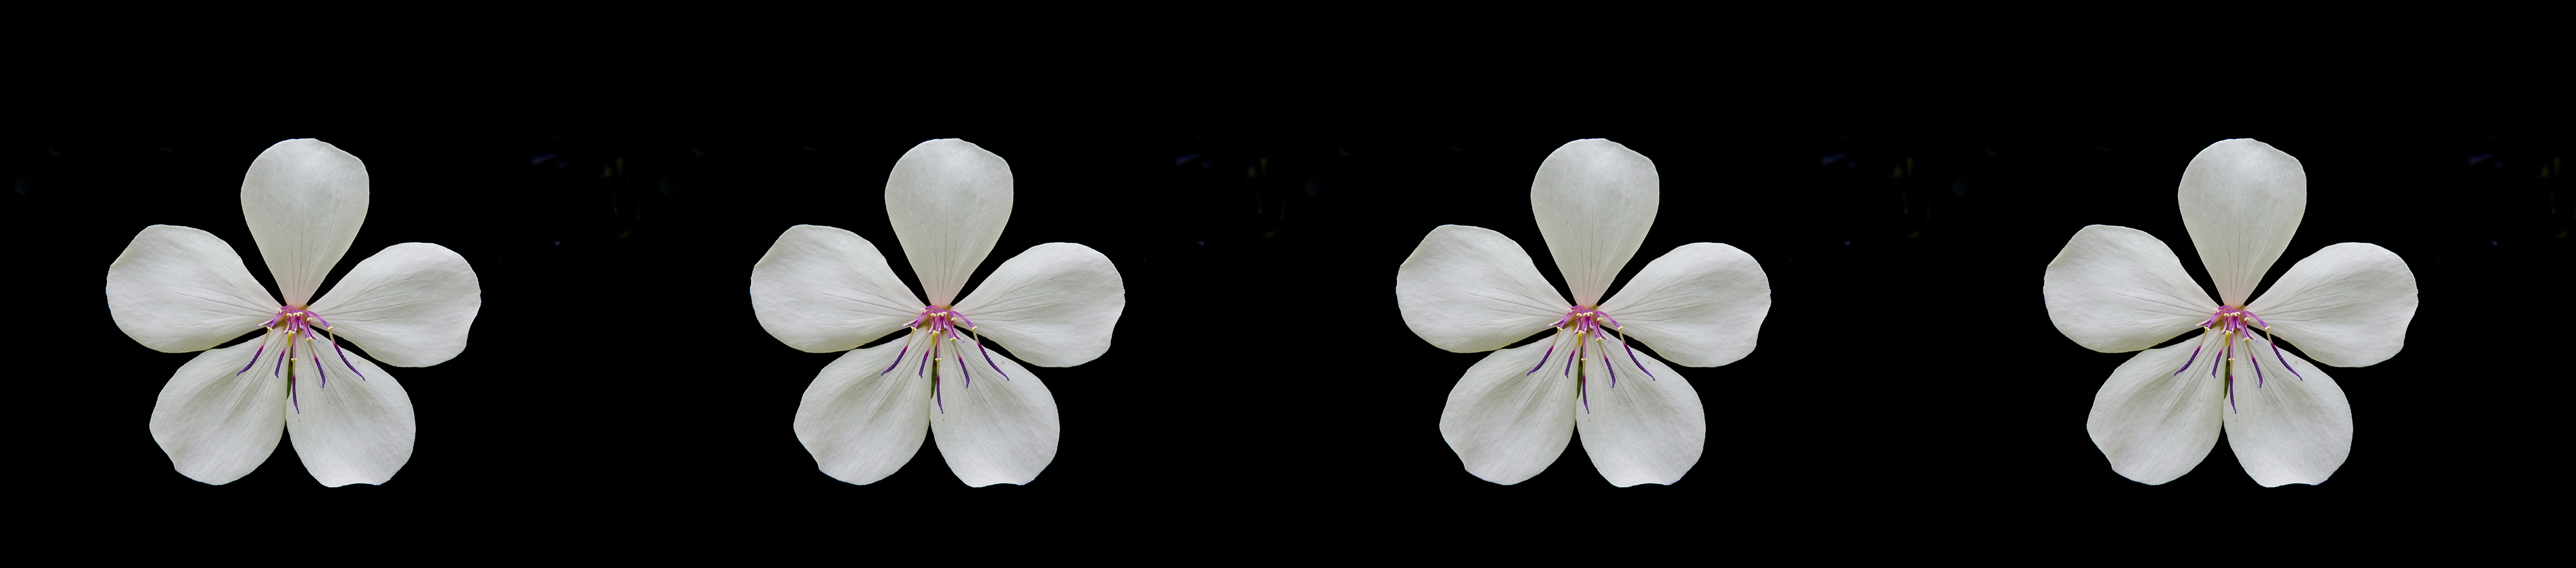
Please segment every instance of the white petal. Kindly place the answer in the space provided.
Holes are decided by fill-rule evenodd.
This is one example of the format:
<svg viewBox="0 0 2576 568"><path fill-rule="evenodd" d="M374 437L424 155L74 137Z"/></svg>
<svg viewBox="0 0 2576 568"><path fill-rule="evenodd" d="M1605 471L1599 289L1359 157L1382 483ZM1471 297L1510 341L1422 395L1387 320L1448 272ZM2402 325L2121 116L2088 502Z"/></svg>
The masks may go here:
<svg viewBox="0 0 2576 568"><path fill-rule="evenodd" d="M1002 483L1026 485L1050 464L1057 453L1061 424L1052 394L1034 374L1009 359L976 349L970 341L942 341L936 394L930 404L930 426L941 453L951 470L967 485L979 487Z"/></svg>
<svg viewBox="0 0 2576 568"><path fill-rule="evenodd" d="M1588 341L1590 350L1608 348L1604 351L1586 353L1583 392L1577 402L1574 416L1586 451L1599 472L1615 486L1625 487L1648 483L1672 485L1695 465L1703 455L1707 428L1704 408L1693 387L1676 371L1644 353L1626 350L1615 337L1606 341Z"/></svg>
<svg viewBox="0 0 2576 568"><path fill-rule="evenodd" d="M279 304L257 284L233 250L220 239L204 231L186 227L155 225L143 229L109 267L105 289L113 320L119 328L144 346L163 352L198 352L255 330L276 312Z"/></svg>
<svg viewBox="0 0 2576 568"><path fill-rule="evenodd" d="M404 243L391 246L357 264L332 290L310 308L333 326L329 331L388 364L407 367L431 366L451 359L465 348L472 323L479 313L481 298L478 277L464 258L443 246L425 243Z"/></svg>
<svg viewBox="0 0 2576 568"><path fill-rule="evenodd" d="M2372 365L2392 357L2403 348L2406 331L2418 306L2417 281L2401 257L2375 244L2343 243L2329 246L2294 265L2249 308L2278 335L2315 360L2334 366L2357 367Z"/></svg>
<svg viewBox="0 0 2576 568"><path fill-rule="evenodd" d="M1519 347L1495 351L1468 369L1449 395L1440 420L1441 435L1459 456L1468 472L1482 479L1503 485L1517 484L1541 472L1559 458L1572 437L1577 400L1574 379L1559 373L1556 364L1533 371L1555 342L1545 339Z"/></svg>
<svg viewBox="0 0 2576 568"><path fill-rule="evenodd" d="M757 319L766 330L788 346L807 352L847 351L898 329L919 316L924 304L898 280L877 248L861 237L844 229L800 224L785 231L754 267L749 288Z"/></svg>
<svg viewBox="0 0 2576 568"><path fill-rule="evenodd" d="M2093 225L2079 231L2045 269L2043 293L2051 322L2068 338L2089 349L2104 352L2125 352L2148 348L2202 324L2219 308L2184 272L2177 258L2161 241L2144 232L2126 227Z"/></svg>
<svg viewBox="0 0 2576 568"><path fill-rule="evenodd" d="M1101 356L1111 345L1112 333L1125 305L1123 280L1112 262L1094 249L1074 243L1048 243L1035 246L1003 263L965 299L956 304L955 310L973 321L982 337L1010 346L1010 353L1035 365L1053 367L1077 366Z"/></svg>
<svg viewBox="0 0 2576 568"><path fill-rule="evenodd" d="M332 349L327 341L297 341L293 367L295 396L285 416L288 437L308 471L323 485L335 487L358 483L382 485L407 463L413 452L416 426L412 403L403 387L383 368L359 356Z"/></svg>
<svg viewBox="0 0 2576 568"><path fill-rule="evenodd" d="M2236 139L2216 143L2197 154L2184 171L2178 199L2185 226L2218 291L2227 305L2242 306L2268 270L2285 250L2303 216L2308 188L2300 161L2257 140Z"/></svg>
<svg viewBox="0 0 2576 568"><path fill-rule="evenodd" d="M1565 316L1570 305L1544 281L1521 246L1495 231L1471 226L1443 225L1430 232L1399 268L1396 290L1400 314L1408 327L1434 346L1454 352L1479 352L1497 349L1544 329Z"/></svg>
<svg viewBox="0 0 2576 568"><path fill-rule="evenodd" d="M907 363L918 359L906 341L900 340L846 353L824 368L804 393L793 424L798 439L817 461L820 470L833 478L855 484L870 484L894 473L916 455L928 433L929 378L914 376L913 365L901 365L889 372L900 354Z"/></svg>
<svg viewBox="0 0 2576 568"><path fill-rule="evenodd" d="M258 357L259 364L244 372L242 368L260 354L261 340L255 339L225 348L204 351L179 368L161 390L150 418L150 432L179 473L197 481L220 485L246 476L271 456L281 439L287 407L285 379L270 376L275 356Z"/></svg>
<svg viewBox="0 0 2576 568"><path fill-rule="evenodd" d="M1623 332L1654 348L1657 353L1681 365L1703 367L1725 365L1741 359L1751 352L1772 301L1767 276L1758 262L1734 246L1716 243L1695 243L1682 246L1648 264L1616 295L1600 307L1621 324Z"/></svg>
<svg viewBox="0 0 2576 568"><path fill-rule="evenodd" d="M993 247L1011 215L1014 181L1006 160L963 140L943 139L923 142L905 153L894 166L886 186L887 211L904 252L921 280L923 291L932 305L948 306Z"/></svg>
<svg viewBox="0 0 2576 568"><path fill-rule="evenodd" d="M2239 343L2240 353L2236 356L2234 410L2222 413L2230 446L2249 475L2262 485L2270 488L2292 483L2319 484L2339 468L2349 456L2354 428L2350 406L2342 390L2322 369L2285 352L2275 352L2268 341L2258 335ZM2261 370L2261 377L2248 377L2247 362ZM2296 374L2285 371L2283 365L2290 365Z"/></svg>
<svg viewBox="0 0 2576 568"><path fill-rule="evenodd" d="M1595 306L1642 243L1655 218L1659 201L1659 177L1651 160L1621 145L1601 138L1569 142L1544 159L1534 179L1531 196L1537 224L1578 305Z"/></svg>
<svg viewBox="0 0 2576 568"><path fill-rule="evenodd" d="M2172 346L2142 351L2116 368L2098 392L2087 420L2087 431L2116 472L2134 481L2158 486L2186 474L2203 461L2218 439L2225 402L2223 378L2211 376L2214 353L2192 358L2203 342L2191 341ZM2221 347L2211 338L2210 349Z"/></svg>
<svg viewBox="0 0 2576 568"><path fill-rule="evenodd" d="M369 177L361 160L329 144L307 138L280 142L261 153L248 168L242 187L242 203L247 224L288 305L305 306L352 243L367 213L369 198Z"/></svg>

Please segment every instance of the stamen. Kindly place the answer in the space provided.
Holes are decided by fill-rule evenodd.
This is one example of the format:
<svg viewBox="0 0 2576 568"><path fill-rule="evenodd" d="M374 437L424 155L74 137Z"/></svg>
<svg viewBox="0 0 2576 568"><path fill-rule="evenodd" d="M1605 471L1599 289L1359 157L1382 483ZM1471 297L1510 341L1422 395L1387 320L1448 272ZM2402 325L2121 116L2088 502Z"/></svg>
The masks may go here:
<svg viewBox="0 0 2576 568"><path fill-rule="evenodd" d="M1001 375L1006 381L1010 380L1006 372L999 368L997 363L993 361L989 353L984 347L980 340L980 335L976 333L976 327L969 326L970 334L974 340L980 357L987 361L988 365L992 367L996 373Z"/></svg>
<svg viewBox="0 0 2576 568"><path fill-rule="evenodd" d="M1532 369L1524 373L1525 376L1530 374L1543 367L1545 363L1552 355L1553 351L1562 340L1563 335L1562 330L1551 336L1551 344L1547 350L1543 353L1541 361L1534 365Z"/></svg>

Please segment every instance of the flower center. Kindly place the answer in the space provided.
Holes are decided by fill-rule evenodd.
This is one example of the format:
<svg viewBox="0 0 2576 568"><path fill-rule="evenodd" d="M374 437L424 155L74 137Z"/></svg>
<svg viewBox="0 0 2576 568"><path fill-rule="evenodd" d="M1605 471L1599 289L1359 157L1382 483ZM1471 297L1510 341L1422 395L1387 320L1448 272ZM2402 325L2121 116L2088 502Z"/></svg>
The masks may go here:
<svg viewBox="0 0 2576 568"><path fill-rule="evenodd" d="M952 309L938 306L924 306L917 318L905 326L911 330L895 359L880 375L890 373L903 362L911 349L917 346L925 348L917 362L916 376L932 380L934 402L944 414L944 399L940 391L942 359L952 359L956 362L951 368L956 370L964 388L972 387L972 372L966 356L968 345L960 343L960 334L968 336L964 341L972 344L972 351L986 362L988 367L1006 381L1010 378L993 361L976 334L974 322Z"/></svg>
<svg viewBox="0 0 2576 568"><path fill-rule="evenodd" d="M1561 366L1560 375L1577 381L1578 397L1587 413L1589 413L1587 383L1591 354L1609 352L1607 335L1618 334L1626 356L1637 370L1645 372L1650 380L1656 379L1638 360L1633 345L1626 342L1616 319L1596 308L1580 306L1570 306L1565 316L1552 325L1556 330L1549 349L1542 355L1542 361L1523 375L1527 376L1550 365L1555 352L1562 346L1569 355ZM1612 389L1617 387L1616 368L1606 358L1602 367L1606 370Z"/></svg>
<svg viewBox="0 0 2576 568"><path fill-rule="evenodd" d="M2269 333L2268 323L2251 311L2235 306L2222 306L2200 325L2204 330L2199 344L2185 364L2173 373L2177 376L2201 362L2199 355L2206 350L2210 353L2209 365L2211 377L2226 381L2226 392L2232 413L2236 409L2233 373L2236 360L2236 347L2242 343L2249 352L2249 365L2254 371L2258 388L2262 386L2264 379L2262 362L2257 354L2252 354L2251 336L2256 330L2263 332L2277 363L2299 380L2305 380L2288 362ZM2214 339L2220 349L2209 350Z"/></svg>
<svg viewBox="0 0 2576 568"><path fill-rule="evenodd" d="M236 372L237 376L248 371L259 363L267 348L273 345L280 346L280 352L272 365L272 378L285 378L289 383L289 398L296 411L300 414L300 398L297 392L298 362L308 360L312 363L302 366L312 371L317 381L317 388L328 388L327 366L322 365L318 355L325 343L351 373L364 380L363 373L355 369L337 343L330 322L311 310L296 306L280 306L271 319L259 326L265 330L261 343L248 363ZM316 334L325 336L317 340Z"/></svg>

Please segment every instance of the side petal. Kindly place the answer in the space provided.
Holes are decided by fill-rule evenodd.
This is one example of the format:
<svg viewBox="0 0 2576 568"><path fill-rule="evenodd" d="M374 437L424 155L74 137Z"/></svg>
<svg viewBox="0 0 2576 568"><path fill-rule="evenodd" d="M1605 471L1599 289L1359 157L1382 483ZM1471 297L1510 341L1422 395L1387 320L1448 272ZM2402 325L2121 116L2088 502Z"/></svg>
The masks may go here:
<svg viewBox="0 0 2576 568"><path fill-rule="evenodd" d="M1554 364L1539 368L1548 356L1554 340L1541 340L1524 346L1496 351L1469 368L1449 395L1440 420L1441 436L1461 459L1466 471L1482 479L1504 485L1517 484L1543 471L1560 456L1572 437L1577 400L1574 378L1561 374Z"/></svg>
<svg viewBox="0 0 2576 568"><path fill-rule="evenodd" d="M898 340L874 347L850 351L826 366L804 392L793 424L797 438L816 460L820 471L836 479L853 484L870 484L894 473L916 455L928 432L929 378L914 376L915 365L902 365L920 359L911 350L921 346Z"/></svg>
<svg viewBox="0 0 2576 568"><path fill-rule="evenodd" d="M351 245L364 220L369 204L369 177L361 160L319 140L298 139L279 142L261 153L250 166L242 185L242 203L248 226L288 305L305 306Z"/></svg>
<svg viewBox="0 0 2576 568"><path fill-rule="evenodd" d="M276 310L279 304L257 284L233 250L219 238L199 229L154 224L141 231L108 269L105 289L112 319L121 330L146 347L165 352L189 352L205 350L259 328Z"/></svg>
<svg viewBox="0 0 2576 568"><path fill-rule="evenodd" d="M1654 347L1657 353L1682 365L1700 367L1720 366L1740 360L1751 352L1772 301L1767 276L1757 260L1733 246L1717 243L1695 243L1682 246L1648 264L1631 282L1600 308L1620 322L1622 332Z"/></svg>
<svg viewBox="0 0 2576 568"><path fill-rule="evenodd" d="M293 400L284 418L290 440L307 470L323 485L335 487L357 483L382 485L408 462L414 448L416 425L412 403L403 387L386 370L363 358L333 349L328 341L298 339L290 372L295 376Z"/></svg>
<svg viewBox="0 0 2576 568"><path fill-rule="evenodd" d="M956 304L955 309L976 324L974 332L1011 347L1011 353L1035 365L1053 367L1077 366L1101 356L1110 346L1113 332L1125 304L1123 280L1110 260L1092 248L1074 243L1046 243L1031 248L1001 264L971 295Z"/></svg>
<svg viewBox="0 0 2576 568"><path fill-rule="evenodd" d="M1602 139L1572 141L1551 153L1541 165L1534 180L1531 196L1535 216L1544 238L1565 279L1576 304L1594 307L1641 245L1656 216L1659 202L1659 177L1652 161L1620 144Z"/></svg>
<svg viewBox="0 0 2576 568"><path fill-rule="evenodd" d="M1399 268L1396 289L1400 315L1411 330L1434 346L1453 352L1478 352L1498 349L1548 327L1551 322L1564 318L1570 305L1538 274L1530 257L1515 242L1497 232L1479 227L1443 225L1428 234Z"/></svg>
<svg viewBox="0 0 2576 568"><path fill-rule="evenodd" d="M2266 488L2295 483L2316 485L2329 478L2349 457L2354 430L2350 406L2341 388L2319 367L2285 352L2275 352L2270 342L2256 334L2239 343L2242 350L2250 345L2251 357L2241 353L2236 357L2234 410L2222 414L2231 448L2249 475ZM2245 368L2250 361L2261 373L2250 382Z"/></svg>
<svg viewBox="0 0 2576 568"><path fill-rule="evenodd" d="M1696 464L1703 455L1706 437L1705 410L1694 388L1676 371L1646 354L1628 351L1616 338L1602 341L1588 341L1593 349L1607 349L1587 356L1584 385L1574 415L1585 449L1599 472L1615 486L1626 487L1647 483L1672 485Z"/></svg>
<svg viewBox="0 0 2576 568"><path fill-rule="evenodd" d="M2120 226L2092 225L2079 231L2045 269L2043 293L2050 320L2066 337L2091 350L2116 353L2145 349L2195 327L2212 316L2219 307L2184 272L2176 256L2161 241L2142 231Z"/></svg>
<svg viewBox="0 0 2576 568"><path fill-rule="evenodd" d="M470 329L481 305L479 278L465 259L443 246L425 243L403 243L389 247L357 264L330 292L312 305L312 310L332 323L330 331L387 364L406 367L425 367L452 359L466 347Z"/></svg>
<svg viewBox="0 0 2576 568"><path fill-rule="evenodd" d="M2218 440L2225 403L2223 378L2212 376L2210 367L2220 358L2214 353L2194 358L2203 343L2217 343L2204 334L2204 342L2190 342L2140 352L2116 368L2097 394L2088 417L2087 432L2118 474L2148 485L2160 485L2186 474L2203 461Z"/></svg>
<svg viewBox="0 0 2576 568"><path fill-rule="evenodd" d="M275 357L263 356L263 342L255 339L235 346L203 351L177 370L160 392L149 421L152 437L170 458L177 472L200 482L222 485L248 474L269 458L282 438L287 407L285 379L271 377Z"/></svg>
<svg viewBox="0 0 2576 568"><path fill-rule="evenodd" d="M2300 161L2258 140L2236 139L2215 143L2195 156L2184 172L2178 196L2183 222L2220 295L2227 305L2242 306L2273 263L2282 255L2303 217L2308 185Z"/></svg>
<svg viewBox="0 0 2576 568"><path fill-rule="evenodd" d="M2341 243L2324 248L2295 264L2248 309L2271 325L2270 331L2288 340L2308 356L2326 364L2343 367L2363 367L2385 361L2403 349L2406 331L2419 304L2417 282L2407 264L2394 253L2371 243Z"/></svg>
<svg viewBox="0 0 2576 568"><path fill-rule="evenodd" d="M921 280L923 291L933 305L948 306L992 248L1009 220L1013 198L1013 178L1007 161L975 145L955 138L926 141L906 152L893 167L886 186L887 211L904 252Z"/></svg>
<svg viewBox="0 0 2576 568"><path fill-rule="evenodd" d="M862 237L839 228L798 224L784 232L753 268L750 284L751 301L762 327L789 347L816 353L846 351L898 329L919 316L924 304L899 281L878 249Z"/></svg>
<svg viewBox="0 0 2576 568"><path fill-rule="evenodd" d="M1026 485L1051 463L1058 449L1060 422L1054 398L1037 376L1014 362L950 337L936 358L943 361L933 371L938 375L937 392L926 406L932 433L949 468L968 486L980 487L1000 483Z"/></svg>

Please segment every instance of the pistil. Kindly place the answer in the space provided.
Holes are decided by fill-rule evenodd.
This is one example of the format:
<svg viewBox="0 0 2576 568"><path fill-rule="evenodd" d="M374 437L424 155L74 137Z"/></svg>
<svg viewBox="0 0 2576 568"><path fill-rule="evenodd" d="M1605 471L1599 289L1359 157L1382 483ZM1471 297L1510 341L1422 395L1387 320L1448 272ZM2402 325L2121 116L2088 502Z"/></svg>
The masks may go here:
<svg viewBox="0 0 2576 568"><path fill-rule="evenodd" d="M911 329L893 362L878 374L889 373L899 366L916 342L926 339L925 351L916 362L916 377L932 380L934 404L944 413L944 396L940 390L942 359L955 359L953 367L961 375L963 388L972 388L972 377L964 345L959 344L961 332L969 338L977 355L984 358L990 367L1005 380L1009 380L1007 373L999 368L981 342L973 321L949 308L925 305L917 317L904 326Z"/></svg>
<svg viewBox="0 0 2576 568"><path fill-rule="evenodd" d="M2270 333L2268 323L2256 314L2238 306L2222 306L2199 326L2204 329L2201 341L2183 365L2172 374L2178 375L2199 362L2198 355L2210 346L2210 340L2216 338L2219 348L2213 355L2210 367L2211 377L2223 380L2231 411L2236 411L2235 392L2233 388L2233 368L2236 346L2241 343L2251 348L2251 337L2256 330L2262 331L2278 363L2300 380L2305 380L2289 363ZM2258 388L2262 388L2265 378L2258 359L2248 359L2254 370Z"/></svg>
<svg viewBox="0 0 2576 568"><path fill-rule="evenodd" d="M1625 341L1623 327L1616 319L1596 308L1576 306L1569 308L1566 315L1550 326L1557 330L1538 364L1524 374L1529 375L1546 366L1553 358L1554 352L1566 344L1566 338L1570 335L1572 339L1568 358L1561 367L1560 376L1574 379L1577 383L1579 400L1588 414L1588 370L1591 354L1609 352L1607 343L1609 335L1616 334L1632 364L1641 370L1645 369L1635 352L1633 345ZM1612 389L1617 387L1616 365L1605 365ZM1655 379L1650 371L1645 371L1650 380ZM1593 349L1593 344L1601 344L1602 349Z"/></svg>
<svg viewBox="0 0 2576 568"><path fill-rule="evenodd" d="M272 377L288 380L290 404L300 413L300 397L297 391L297 367L300 360L311 358L313 364L304 366L314 371L319 389L328 387L328 375L320 360L321 347L316 341L328 342L333 354L340 358L349 371L364 380L363 373L355 369L336 340L332 324L326 319L306 308L294 306L280 306L270 320L259 326L265 330L261 344L243 368L236 371L237 376L256 366L274 338L283 337L281 351L272 364ZM316 338L317 333L328 339Z"/></svg>

